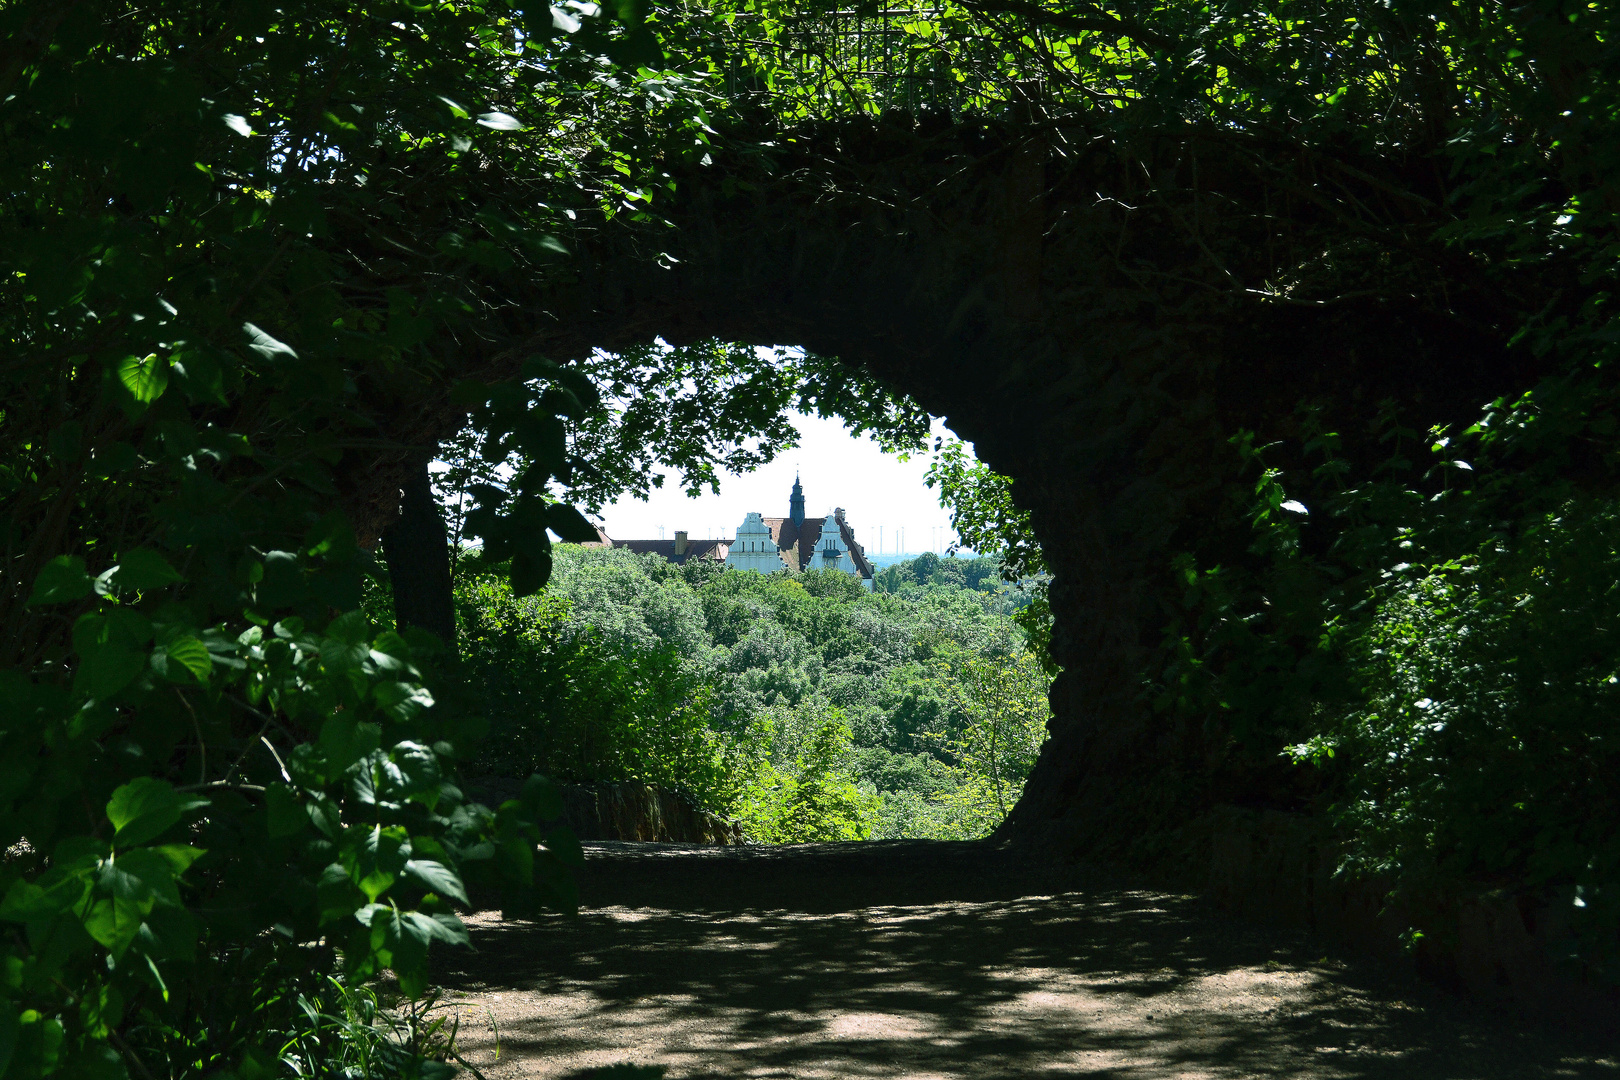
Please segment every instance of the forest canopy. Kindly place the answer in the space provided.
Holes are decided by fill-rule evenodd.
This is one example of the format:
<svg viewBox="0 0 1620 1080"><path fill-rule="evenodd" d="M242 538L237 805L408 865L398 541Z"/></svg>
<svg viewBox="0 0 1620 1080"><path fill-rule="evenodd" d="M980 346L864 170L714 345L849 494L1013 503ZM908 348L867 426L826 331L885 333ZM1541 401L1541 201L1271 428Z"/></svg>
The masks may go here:
<svg viewBox="0 0 1620 1080"><path fill-rule="evenodd" d="M1002 583L996 558L942 559L929 553L884 569L870 593L847 572L817 569L766 576L694 561L678 568L658 555L563 546L545 592L522 599L474 552L463 560L456 585L461 668L474 707L492 726L486 749L467 766L471 775L522 776L537 771L570 784L640 780L680 792L704 809L742 821L746 837L763 842L901 838L975 839L990 833L1006 818L1045 738L1049 678L1012 615L1030 603L1030 592Z"/></svg>

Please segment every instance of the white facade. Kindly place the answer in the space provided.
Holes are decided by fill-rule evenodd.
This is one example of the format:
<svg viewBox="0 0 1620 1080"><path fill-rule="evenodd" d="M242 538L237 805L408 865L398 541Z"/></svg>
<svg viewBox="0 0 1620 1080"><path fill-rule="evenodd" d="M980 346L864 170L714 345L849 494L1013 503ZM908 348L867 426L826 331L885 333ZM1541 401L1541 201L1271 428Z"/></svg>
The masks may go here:
<svg viewBox="0 0 1620 1080"><path fill-rule="evenodd" d="M822 524L814 555L809 564L825 569L834 569L853 574L859 578L869 590L872 586L871 580L862 577L860 569L843 539L839 510L838 514L828 514Z"/></svg>
<svg viewBox="0 0 1620 1080"><path fill-rule="evenodd" d="M785 570L795 573L813 566L853 574L868 590L873 587L872 570L859 546L843 536L844 510L837 509L823 519L805 518L802 486L796 478L790 499L790 516L786 518L767 518L757 512L747 513L724 557L727 569L755 570L767 574Z"/></svg>
<svg viewBox="0 0 1620 1080"><path fill-rule="evenodd" d="M751 512L746 517L739 529L726 557L725 564L728 569L755 570L767 574L785 569L786 565L777 548L769 527L764 522L761 513Z"/></svg>
<svg viewBox="0 0 1620 1080"><path fill-rule="evenodd" d="M829 514L822 524L816 546L813 565L827 569L840 569L847 570L853 568L853 561L849 556L849 549L843 542L839 525L834 515Z"/></svg>

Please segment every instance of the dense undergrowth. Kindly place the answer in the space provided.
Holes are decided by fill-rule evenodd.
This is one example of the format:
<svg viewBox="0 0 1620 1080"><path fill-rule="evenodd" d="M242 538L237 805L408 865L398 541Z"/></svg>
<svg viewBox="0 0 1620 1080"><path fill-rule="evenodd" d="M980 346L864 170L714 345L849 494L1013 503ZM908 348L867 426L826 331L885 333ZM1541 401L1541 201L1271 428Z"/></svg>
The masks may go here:
<svg viewBox="0 0 1620 1080"><path fill-rule="evenodd" d="M1369 473L1340 454L1338 437L1302 413L1303 440L1257 448L1244 434L1232 440L1255 482L1228 502L1231 518L1246 522L1247 550L1184 551L1175 560L1181 588L1144 697L1161 715L1198 720L1210 741L1238 759L1261 763L1280 754L1295 765L1295 808L1332 820L1342 875L1383 883L1394 895L1432 909L1484 892L1508 889L1575 932L1562 959L1570 975L1620 982L1620 646L1620 518L1611 489L1616 470L1612 381L1601 367L1492 404L1467 428L1403 429L1385 412L1378 421L1386 454Z"/></svg>
<svg viewBox="0 0 1620 1080"><path fill-rule="evenodd" d="M700 562L677 567L654 555L560 545L549 586L537 595L515 598L501 571L472 556L461 559L456 586L462 677L492 733L474 768L518 777L534 771L575 782L640 780L682 791L700 806L741 820L750 837L767 842L913 837L970 838L991 832L1015 801L1045 734L1049 680L1011 616L1029 603L1029 595L1000 581L996 559L942 559L929 554L882 571L871 594L848 574L812 570L797 576L728 572Z"/></svg>

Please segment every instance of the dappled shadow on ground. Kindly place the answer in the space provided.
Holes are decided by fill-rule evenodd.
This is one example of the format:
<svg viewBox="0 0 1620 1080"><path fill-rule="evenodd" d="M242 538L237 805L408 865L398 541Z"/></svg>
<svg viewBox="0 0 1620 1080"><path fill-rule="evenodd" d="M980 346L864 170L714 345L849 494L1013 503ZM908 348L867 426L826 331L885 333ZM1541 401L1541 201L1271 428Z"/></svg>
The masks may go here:
<svg viewBox="0 0 1620 1080"><path fill-rule="evenodd" d="M491 1077L564 1077L627 1060L668 1065L670 1077L1010 1077L1179 1078L1276 1077L1415 1078L1620 1077L1598 1035L1520 1024L1504 1012L1453 1000L1380 971L1321 958L1321 946L1214 916L1190 898L1143 890L1099 872L1039 865L990 845L890 842L765 849L725 849L614 843L591 844L580 918L501 922L492 912L474 919L477 953L447 956L438 977L460 1014L462 1053Z"/></svg>

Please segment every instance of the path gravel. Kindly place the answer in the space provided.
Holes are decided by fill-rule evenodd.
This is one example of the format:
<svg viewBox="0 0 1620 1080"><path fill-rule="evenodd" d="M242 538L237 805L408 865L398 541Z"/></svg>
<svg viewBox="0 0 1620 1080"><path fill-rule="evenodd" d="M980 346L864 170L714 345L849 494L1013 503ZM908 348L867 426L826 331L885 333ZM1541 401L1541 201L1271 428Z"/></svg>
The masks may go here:
<svg viewBox="0 0 1620 1080"><path fill-rule="evenodd" d="M508 922L487 911L470 919L477 952L446 956L436 977L460 1021L458 1048L490 1080L588 1077L595 1068L623 1062L666 1066L670 1080L705 1077L902 1078L1090 1077L1099 1080L1238 1078L1620 1078L1620 1034L1525 1024L1503 1008L1461 1001L1378 966L1337 960L1306 938L1224 918L1192 898L1137 887L1101 871L1034 864L1021 854L978 844L887 842L741 849L622 843L589 843L580 917Z"/></svg>

